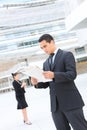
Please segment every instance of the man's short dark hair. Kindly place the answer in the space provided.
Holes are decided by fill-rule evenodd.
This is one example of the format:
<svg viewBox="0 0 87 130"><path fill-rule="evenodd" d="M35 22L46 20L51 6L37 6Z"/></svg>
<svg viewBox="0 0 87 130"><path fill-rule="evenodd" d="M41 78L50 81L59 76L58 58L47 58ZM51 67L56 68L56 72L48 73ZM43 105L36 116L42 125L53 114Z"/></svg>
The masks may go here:
<svg viewBox="0 0 87 130"><path fill-rule="evenodd" d="M49 43L52 41L50 40L54 40L52 36L49 34L45 34L41 36L38 41L41 42L44 40Z"/></svg>

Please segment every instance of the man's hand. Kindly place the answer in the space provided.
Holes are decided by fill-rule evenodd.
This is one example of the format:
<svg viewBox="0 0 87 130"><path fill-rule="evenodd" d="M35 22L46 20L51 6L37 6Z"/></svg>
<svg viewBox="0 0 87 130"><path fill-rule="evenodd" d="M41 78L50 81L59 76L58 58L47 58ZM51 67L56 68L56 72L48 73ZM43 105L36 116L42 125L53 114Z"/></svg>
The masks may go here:
<svg viewBox="0 0 87 130"><path fill-rule="evenodd" d="M53 79L54 77L54 72L50 71L44 71L43 74L46 79Z"/></svg>
<svg viewBox="0 0 87 130"><path fill-rule="evenodd" d="M31 76L31 81L32 85L37 85L38 83L37 79L32 77Z"/></svg>

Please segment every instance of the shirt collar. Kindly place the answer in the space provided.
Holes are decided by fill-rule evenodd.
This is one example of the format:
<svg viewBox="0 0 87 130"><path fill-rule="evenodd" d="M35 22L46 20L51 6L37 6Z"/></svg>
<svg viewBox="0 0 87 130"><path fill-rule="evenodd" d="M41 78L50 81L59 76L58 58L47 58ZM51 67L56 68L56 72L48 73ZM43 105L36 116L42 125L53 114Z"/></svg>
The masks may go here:
<svg viewBox="0 0 87 130"><path fill-rule="evenodd" d="M55 56L58 50L58 48L56 48L55 52L54 50L54 54Z"/></svg>

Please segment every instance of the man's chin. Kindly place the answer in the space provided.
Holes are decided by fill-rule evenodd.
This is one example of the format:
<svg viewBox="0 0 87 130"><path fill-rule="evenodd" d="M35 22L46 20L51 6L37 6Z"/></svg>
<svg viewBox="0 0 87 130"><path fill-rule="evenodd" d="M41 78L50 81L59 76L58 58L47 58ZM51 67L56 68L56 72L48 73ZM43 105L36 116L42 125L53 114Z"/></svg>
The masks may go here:
<svg viewBox="0 0 87 130"><path fill-rule="evenodd" d="M50 55L49 51L48 53L47 51L46 54Z"/></svg>

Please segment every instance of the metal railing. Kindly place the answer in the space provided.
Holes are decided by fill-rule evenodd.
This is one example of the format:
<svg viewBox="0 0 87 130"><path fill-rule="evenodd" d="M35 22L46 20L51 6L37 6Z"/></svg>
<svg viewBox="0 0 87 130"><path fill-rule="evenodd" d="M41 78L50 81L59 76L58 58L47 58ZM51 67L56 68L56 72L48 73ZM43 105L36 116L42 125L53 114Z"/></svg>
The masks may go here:
<svg viewBox="0 0 87 130"><path fill-rule="evenodd" d="M7 71L1 72L0 75L0 79L7 77L10 77L11 75L11 73L17 72L20 68L26 66L26 63L25 62L21 62L21 63L16 65Z"/></svg>

